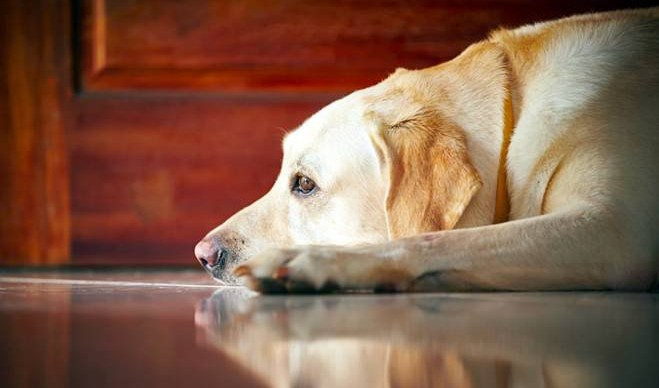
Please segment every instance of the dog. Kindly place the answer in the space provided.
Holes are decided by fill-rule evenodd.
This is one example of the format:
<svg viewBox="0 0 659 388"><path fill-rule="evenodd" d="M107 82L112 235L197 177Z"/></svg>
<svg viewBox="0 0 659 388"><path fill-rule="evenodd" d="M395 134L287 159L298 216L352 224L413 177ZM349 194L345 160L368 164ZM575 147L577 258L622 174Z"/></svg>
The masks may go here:
<svg viewBox="0 0 659 388"><path fill-rule="evenodd" d="M195 256L214 278L229 283L240 281L260 292L542 290L650 290L657 283L659 242L659 8L580 15L492 33L488 39L472 45L451 61L421 70L398 69L380 84L355 92L323 108L284 138L281 171L269 193L210 232L195 246Z"/></svg>

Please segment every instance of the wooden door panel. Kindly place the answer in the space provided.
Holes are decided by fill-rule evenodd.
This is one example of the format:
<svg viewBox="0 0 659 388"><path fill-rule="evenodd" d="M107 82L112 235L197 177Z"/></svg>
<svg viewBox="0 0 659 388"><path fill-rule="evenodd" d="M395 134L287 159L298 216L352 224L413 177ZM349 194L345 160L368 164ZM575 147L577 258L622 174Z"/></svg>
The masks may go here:
<svg viewBox="0 0 659 388"><path fill-rule="evenodd" d="M73 255L77 263L133 262L154 263L193 263L192 250L197 240L213 227L266 192L273 183L279 169L281 140L285 129L293 128L327 101L266 101L254 99L231 100L180 96L158 97L113 96L80 98L77 128L71 135L72 193L73 230L74 234Z"/></svg>
<svg viewBox="0 0 659 388"><path fill-rule="evenodd" d="M587 11L631 4L623 1L510 0L488 1L483 0L461 1L451 0L429 1L345 1L323 0L314 1L206 0L170 0L148 1L120 0L86 0L84 10L84 68L83 81L85 90L178 89L235 91L255 90L298 91L316 90L344 92L377 82L397 67L422 68L450 59L471 43L485 38L490 30L499 26L510 26Z"/></svg>

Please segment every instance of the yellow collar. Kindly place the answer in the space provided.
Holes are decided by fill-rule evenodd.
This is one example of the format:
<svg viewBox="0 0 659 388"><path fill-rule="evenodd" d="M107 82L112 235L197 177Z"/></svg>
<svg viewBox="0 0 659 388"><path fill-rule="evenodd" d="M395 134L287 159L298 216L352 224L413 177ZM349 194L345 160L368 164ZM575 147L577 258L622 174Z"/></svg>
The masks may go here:
<svg viewBox="0 0 659 388"><path fill-rule="evenodd" d="M510 142L514 129L514 121L512 105L511 85L508 83L503 110L503 130L502 141L497 178L495 208L493 222L494 224L508 221L510 211L509 194L507 188L507 174L506 163Z"/></svg>

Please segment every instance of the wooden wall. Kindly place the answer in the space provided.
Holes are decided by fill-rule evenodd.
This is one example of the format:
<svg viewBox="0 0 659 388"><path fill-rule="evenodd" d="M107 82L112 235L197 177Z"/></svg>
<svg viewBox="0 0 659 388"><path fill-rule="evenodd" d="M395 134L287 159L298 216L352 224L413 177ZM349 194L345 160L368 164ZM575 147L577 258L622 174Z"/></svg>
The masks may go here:
<svg viewBox="0 0 659 388"><path fill-rule="evenodd" d="M69 166L66 140L67 130L72 127L70 73L69 25L68 4L64 1L37 1L5 0L0 2L0 264L55 264L69 262L70 253Z"/></svg>
<svg viewBox="0 0 659 388"><path fill-rule="evenodd" d="M394 1L340 0L297 1L217 0L80 0L66 5L71 13L71 35L55 36L56 31L42 30L44 41L58 42L55 63L68 69L72 79L54 77L56 85L66 81L75 94L66 110L73 117L66 129L67 147L63 157L71 169L61 171L62 180L70 175L70 184L56 192L70 200L72 262L78 264L105 263L194 263L192 252L195 242L214 226L267 191L276 176L280 158L280 140L284 131L294 128L306 117L335 98L378 81L397 67L420 68L448 60L498 26L510 26L582 12L653 4L647 1L483 0ZM23 206L20 193L35 190L53 195L53 190L43 185L35 188L20 188L0 198L10 218L0 224L11 230L0 245L2 256L33 257L20 252L21 229L15 227L16 214L28 214L30 218L49 220L35 199ZM57 144L63 124L16 124L12 120L9 129L53 133ZM56 195L45 202L57 204L55 217L68 226L68 202ZM2 136L2 149L11 151L11 159L20 158L23 151L13 147L11 131ZM6 167L13 183L31 185L15 167ZM28 100L15 100L10 87L2 106L26 106ZM14 4L35 3L51 6L59 1L10 1ZM43 79L30 74L31 82L43 88ZM44 233L37 227L26 225L36 236ZM10 40L16 48L28 44L24 41ZM33 205L41 214L30 215ZM53 168L60 172L59 158ZM12 73L10 68L2 67L3 73Z"/></svg>

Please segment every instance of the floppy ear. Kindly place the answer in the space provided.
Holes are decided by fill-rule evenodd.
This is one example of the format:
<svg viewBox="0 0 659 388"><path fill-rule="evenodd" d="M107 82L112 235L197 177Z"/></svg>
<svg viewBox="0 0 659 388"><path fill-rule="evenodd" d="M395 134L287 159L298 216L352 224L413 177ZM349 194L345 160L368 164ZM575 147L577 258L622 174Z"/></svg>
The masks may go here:
<svg viewBox="0 0 659 388"><path fill-rule="evenodd" d="M386 209L390 238L397 238L431 231L452 229L457 224L473 197L483 185L479 173L470 162L465 135L466 130L500 131L505 86L501 51L489 44L474 46L453 61L423 71L407 71L400 69L382 84L379 94L370 101L369 115L376 123L379 132L372 137L383 160L384 169L388 172L389 187L385 205Z"/></svg>
<svg viewBox="0 0 659 388"><path fill-rule="evenodd" d="M390 127L383 129L381 137L384 149L385 164L389 174L389 187L385 205L386 207L390 238L397 238L435 230L452 229L458 221L474 195L482 185L479 176L469 160L464 137L458 128L443 122L438 113L428 110L421 110L412 117L404 120Z"/></svg>

